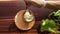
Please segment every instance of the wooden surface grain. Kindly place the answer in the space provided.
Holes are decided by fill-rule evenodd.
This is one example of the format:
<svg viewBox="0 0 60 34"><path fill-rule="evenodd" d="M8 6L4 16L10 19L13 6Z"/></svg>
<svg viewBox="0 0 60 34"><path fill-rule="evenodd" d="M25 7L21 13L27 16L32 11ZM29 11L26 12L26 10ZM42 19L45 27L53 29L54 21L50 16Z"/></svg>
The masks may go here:
<svg viewBox="0 0 60 34"><path fill-rule="evenodd" d="M21 34L37 34L37 27L38 27L38 24L37 23L40 23L38 22L35 24L35 27L33 27L31 30L28 31L23 31L18 29L15 24L15 22L14 22L14 18L13 18L14 16L2 16L2 17L0 17L1 19L0 19L0 34L5 34L6 33L6 34L20 34L21 33ZM36 26L37 25L37 26Z"/></svg>
<svg viewBox="0 0 60 34"><path fill-rule="evenodd" d="M24 1L23 0L21 1L0 1L0 34L37 34L37 33L36 29L33 29L25 32L24 30L24 32L18 29L15 25L14 18L16 13L21 10L26 9L26 6Z"/></svg>
<svg viewBox="0 0 60 34"><path fill-rule="evenodd" d="M35 24L32 29L25 31L23 31L17 28L14 21L14 16L1 16L0 19L1 17L0 22L0 34L48 34L46 33L51 34L48 32L41 32L40 30L41 26L40 28L42 22L40 21L36 21Z"/></svg>
<svg viewBox="0 0 60 34"><path fill-rule="evenodd" d="M47 17L49 13L53 12L53 10L51 9L43 8L39 8L32 6L28 6L28 9L32 10L33 14L34 13L36 21L34 27L30 30L26 31L22 31L17 28L14 21L14 18L17 12L21 10L26 9L26 5L24 1L23 0L21 1L0 1L0 34L42 34L38 32L40 31L37 30L39 30L38 27L40 28L39 25L40 27L41 20ZM45 33L41 33L43 34Z"/></svg>

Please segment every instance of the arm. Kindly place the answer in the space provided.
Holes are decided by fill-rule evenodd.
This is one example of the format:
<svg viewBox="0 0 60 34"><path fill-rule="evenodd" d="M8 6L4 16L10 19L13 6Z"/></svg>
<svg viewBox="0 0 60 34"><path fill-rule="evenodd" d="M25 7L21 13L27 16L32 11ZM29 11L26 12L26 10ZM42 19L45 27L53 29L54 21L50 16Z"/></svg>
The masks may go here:
<svg viewBox="0 0 60 34"><path fill-rule="evenodd" d="M30 5L37 7L39 7L40 8L45 6L45 2L44 1L46 0L25 0L25 2L27 6L32 6Z"/></svg>
<svg viewBox="0 0 60 34"><path fill-rule="evenodd" d="M53 9L60 9L60 1L46 1L46 6L45 7Z"/></svg>
<svg viewBox="0 0 60 34"><path fill-rule="evenodd" d="M42 0L44 1L40 0L25 0L28 6L29 4L29 6L32 5L40 8L43 7L54 9L60 9L60 1L46 1Z"/></svg>

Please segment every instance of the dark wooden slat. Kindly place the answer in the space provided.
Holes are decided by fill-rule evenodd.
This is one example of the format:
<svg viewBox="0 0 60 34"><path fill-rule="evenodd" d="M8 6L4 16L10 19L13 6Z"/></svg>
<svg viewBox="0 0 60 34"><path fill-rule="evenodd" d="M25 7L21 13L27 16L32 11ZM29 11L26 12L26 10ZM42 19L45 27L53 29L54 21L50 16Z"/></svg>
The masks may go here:
<svg viewBox="0 0 60 34"><path fill-rule="evenodd" d="M7 31L0 32L0 34L38 34L36 29L31 29L31 30L23 32L18 31L14 32L5 32Z"/></svg>
<svg viewBox="0 0 60 34"><path fill-rule="evenodd" d="M36 29L32 29L26 32L21 32L21 34L38 34Z"/></svg>
<svg viewBox="0 0 60 34"><path fill-rule="evenodd" d="M7 32L3 31L5 32L0 32L0 34L22 34L19 32Z"/></svg>
<svg viewBox="0 0 60 34"><path fill-rule="evenodd" d="M15 17L13 16L0 16L0 19L13 19Z"/></svg>

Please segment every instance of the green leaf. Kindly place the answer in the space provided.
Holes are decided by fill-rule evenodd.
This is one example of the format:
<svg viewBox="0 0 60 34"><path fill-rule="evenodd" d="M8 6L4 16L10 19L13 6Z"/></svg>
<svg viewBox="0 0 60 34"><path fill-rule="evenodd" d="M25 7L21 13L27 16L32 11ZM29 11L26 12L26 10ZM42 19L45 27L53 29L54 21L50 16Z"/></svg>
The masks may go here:
<svg viewBox="0 0 60 34"><path fill-rule="evenodd" d="M56 28L50 28L48 29L51 33L52 32L56 33Z"/></svg>
<svg viewBox="0 0 60 34"><path fill-rule="evenodd" d="M54 20L44 19L46 20L42 20L41 31L41 32L45 31L49 31L54 32L57 30L55 30L56 24Z"/></svg>
<svg viewBox="0 0 60 34"><path fill-rule="evenodd" d="M53 12L49 14L48 17L52 19L53 19L55 12Z"/></svg>
<svg viewBox="0 0 60 34"><path fill-rule="evenodd" d="M55 22L60 23L60 10L58 10L58 11L50 13L48 16L49 18L55 20Z"/></svg>
<svg viewBox="0 0 60 34"><path fill-rule="evenodd" d="M58 17L57 18L57 19L55 20L60 21L60 10L59 10L53 15Z"/></svg>
<svg viewBox="0 0 60 34"><path fill-rule="evenodd" d="M54 16L60 16L60 10L56 11L58 12L55 12Z"/></svg>

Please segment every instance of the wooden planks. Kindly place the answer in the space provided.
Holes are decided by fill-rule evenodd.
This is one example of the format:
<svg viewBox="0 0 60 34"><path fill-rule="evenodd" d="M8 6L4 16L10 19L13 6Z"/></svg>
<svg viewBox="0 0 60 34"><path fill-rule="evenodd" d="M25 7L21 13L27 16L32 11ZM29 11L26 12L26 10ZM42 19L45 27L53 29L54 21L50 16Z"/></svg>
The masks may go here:
<svg viewBox="0 0 60 34"><path fill-rule="evenodd" d="M38 34L37 31L33 30L29 30L31 31L23 32L18 31L14 32L9 32L3 31L5 32L0 32L0 34Z"/></svg>
<svg viewBox="0 0 60 34"><path fill-rule="evenodd" d="M1 18L0 21L0 31L16 31L17 30L18 31L17 27L15 25L14 18L13 17L15 16L9 16L11 17L7 16L3 17L5 18L1 17L0 18ZM37 24L36 22L35 27L33 27L35 30L36 26L37 28L39 23L37 20Z"/></svg>
<svg viewBox="0 0 60 34"><path fill-rule="evenodd" d="M0 32L0 34L22 34L19 32Z"/></svg>
<svg viewBox="0 0 60 34"><path fill-rule="evenodd" d="M18 29L15 25L14 18L16 14L19 10L26 9L26 6L24 0L20 0L22 1L0 1L0 34L38 34L38 33L37 29L41 22L40 20L44 18L46 18L49 13L53 12L53 10L45 8L38 8L33 6L29 6L28 9L31 9L33 12L35 16L36 22L33 28L32 29L28 31L24 31L24 32ZM38 22L38 20L39 20L39 21ZM43 32L43 34L44 34L44 33Z"/></svg>
<svg viewBox="0 0 60 34"><path fill-rule="evenodd" d="M35 28L37 27L39 26L36 26L38 24L35 24L35 25L36 27L33 27L31 30L24 32L26 31L22 31L17 28L14 23L14 19L12 18L15 16L1 16L0 19L1 17L0 22L0 34L37 34L37 29Z"/></svg>

